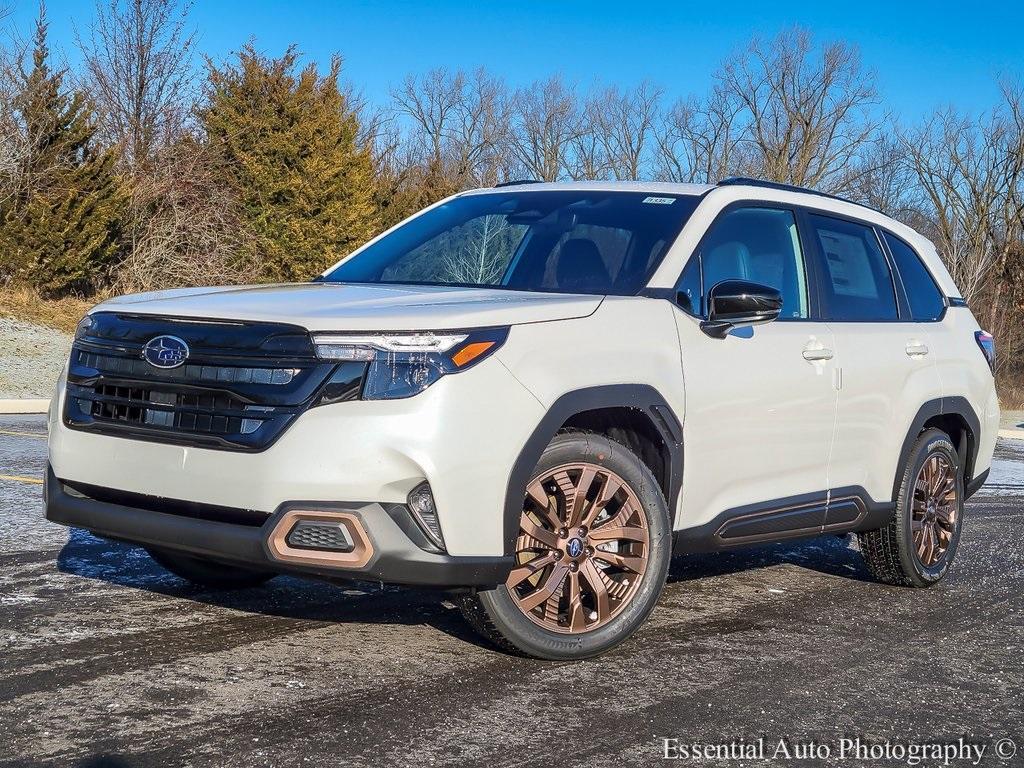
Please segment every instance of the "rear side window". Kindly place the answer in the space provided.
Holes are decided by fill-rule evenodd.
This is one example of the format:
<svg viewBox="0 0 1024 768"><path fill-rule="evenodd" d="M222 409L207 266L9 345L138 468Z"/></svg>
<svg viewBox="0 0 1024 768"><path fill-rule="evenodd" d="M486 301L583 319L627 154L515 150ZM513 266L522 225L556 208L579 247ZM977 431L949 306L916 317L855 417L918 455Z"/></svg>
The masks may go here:
<svg viewBox="0 0 1024 768"><path fill-rule="evenodd" d="M945 306L943 297L931 275L916 252L905 242L886 232L884 236L903 283L910 306L913 320L918 321L929 321L938 319L942 315Z"/></svg>
<svg viewBox="0 0 1024 768"><path fill-rule="evenodd" d="M866 226L825 216L812 214L809 218L822 258L822 288L825 319L848 321L888 321L899 319L891 270L873 229Z"/></svg>

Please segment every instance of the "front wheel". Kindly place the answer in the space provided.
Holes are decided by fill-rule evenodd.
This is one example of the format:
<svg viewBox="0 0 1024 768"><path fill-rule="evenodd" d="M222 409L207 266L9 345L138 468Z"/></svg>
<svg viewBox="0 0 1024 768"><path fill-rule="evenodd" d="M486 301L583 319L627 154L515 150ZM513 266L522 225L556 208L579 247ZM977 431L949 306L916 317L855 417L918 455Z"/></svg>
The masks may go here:
<svg viewBox="0 0 1024 768"><path fill-rule="evenodd" d="M272 578L275 574L247 569L159 549L147 549L152 558L165 569L185 580L199 585L217 589L237 589L258 586Z"/></svg>
<svg viewBox="0 0 1024 768"><path fill-rule="evenodd" d="M516 562L505 584L465 598L462 610L473 627L501 647L541 659L582 659L605 652L629 637L653 610L664 585L671 555L671 529L666 501L650 469L629 449L602 436L577 431L556 435L543 454L526 489L516 548Z"/></svg>
<svg viewBox="0 0 1024 768"><path fill-rule="evenodd" d="M937 429L928 429L920 435L911 451L902 476L894 515L885 527L859 534L860 548L872 575L880 581L897 586L928 587L937 583L948 573L959 544L963 521L963 477L956 449L947 434Z"/></svg>

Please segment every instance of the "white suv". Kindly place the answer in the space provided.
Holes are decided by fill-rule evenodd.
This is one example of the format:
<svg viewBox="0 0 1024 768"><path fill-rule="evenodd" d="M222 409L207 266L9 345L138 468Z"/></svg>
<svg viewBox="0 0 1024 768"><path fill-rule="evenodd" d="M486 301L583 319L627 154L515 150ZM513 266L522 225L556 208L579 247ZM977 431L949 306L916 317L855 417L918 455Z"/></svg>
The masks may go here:
<svg viewBox="0 0 1024 768"><path fill-rule="evenodd" d="M434 205L370 242L308 284L173 290L124 297L100 304L83 320L50 413L47 518L145 546L162 565L189 580L219 587L253 585L281 572L445 588L458 596L471 623L505 648L544 658L578 658L605 651L629 636L654 608L673 554L717 550L809 536L855 532L872 574L890 584L925 587L945 576L960 541L964 501L988 476L1000 416L990 368L994 351L929 242L911 229L871 209L812 191L734 178L713 186L608 183L510 185L460 194Z"/></svg>

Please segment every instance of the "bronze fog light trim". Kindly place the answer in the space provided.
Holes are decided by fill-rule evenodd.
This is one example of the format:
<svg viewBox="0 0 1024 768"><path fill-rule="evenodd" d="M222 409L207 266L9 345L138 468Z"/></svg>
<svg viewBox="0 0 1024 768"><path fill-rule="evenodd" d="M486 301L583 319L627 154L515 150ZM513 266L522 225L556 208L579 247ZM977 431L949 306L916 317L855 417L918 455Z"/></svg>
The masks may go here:
<svg viewBox="0 0 1024 768"><path fill-rule="evenodd" d="M351 512L293 509L286 512L276 524L267 539L267 547L272 558L278 562L318 566L357 569L364 567L373 556L374 549L371 541L358 517ZM353 544L352 550L348 552L341 552L296 548L288 544L287 537L296 524L302 521L311 521L340 523L344 525Z"/></svg>

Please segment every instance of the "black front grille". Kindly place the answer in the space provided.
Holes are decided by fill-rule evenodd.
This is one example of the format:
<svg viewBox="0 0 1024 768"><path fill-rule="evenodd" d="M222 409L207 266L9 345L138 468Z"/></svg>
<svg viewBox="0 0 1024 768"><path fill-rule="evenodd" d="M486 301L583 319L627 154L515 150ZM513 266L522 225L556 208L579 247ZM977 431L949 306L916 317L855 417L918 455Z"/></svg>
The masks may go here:
<svg viewBox="0 0 1024 768"><path fill-rule="evenodd" d="M316 359L308 333L290 326L211 321L191 321L97 312L88 334L74 343L69 369L64 421L69 427L154 441L233 450L262 450L271 444L303 410L309 407L336 367ZM142 350L150 338L170 333L186 341L190 351L187 363L171 369L153 367L142 357Z"/></svg>
<svg viewBox="0 0 1024 768"><path fill-rule="evenodd" d="M274 411L248 405L233 395L222 393L191 393L164 391L144 387L101 384L92 388L91 392L83 392L81 387L74 387L79 409L95 419L135 425L170 428L185 432L217 435L252 434L262 426L265 415Z"/></svg>

